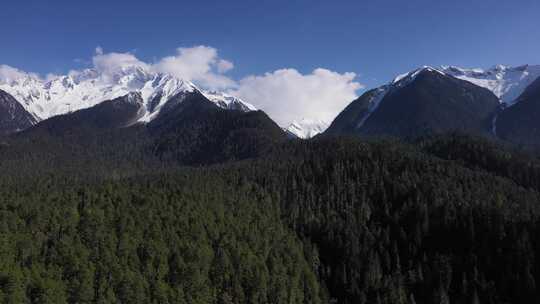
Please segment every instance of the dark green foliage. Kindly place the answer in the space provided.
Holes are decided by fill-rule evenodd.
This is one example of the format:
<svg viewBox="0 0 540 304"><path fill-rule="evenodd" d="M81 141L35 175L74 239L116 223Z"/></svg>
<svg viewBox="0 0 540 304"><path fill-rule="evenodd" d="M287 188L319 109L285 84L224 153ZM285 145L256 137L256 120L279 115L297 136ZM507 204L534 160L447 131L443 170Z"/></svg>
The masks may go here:
<svg viewBox="0 0 540 304"><path fill-rule="evenodd" d="M259 156L271 149L273 145L285 139L286 135L264 112L260 111L245 112L221 109L211 102L205 99L201 93L195 92L185 96L177 96L183 100L171 110L164 109L158 118L149 125L149 130L154 138L154 153L165 159L177 161L187 164L204 164L249 158ZM174 98L169 104L175 104Z"/></svg>
<svg viewBox="0 0 540 304"><path fill-rule="evenodd" d="M104 183L91 186L65 185L59 189L56 181L39 182L20 192L4 189L0 206L0 292L1 301L48 303L91 303L95 302L154 303L320 303L321 292L315 275L305 259L302 244L281 221L278 206L256 185L244 184L233 187L206 176L204 172L187 172L182 175Z"/></svg>
<svg viewBox="0 0 540 304"><path fill-rule="evenodd" d="M537 191L525 190L509 180L491 175L482 170L470 170L454 163L439 160L407 146L389 142L366 144L342 141L324 141L301 145L292 145L281 154L264 169L259 182L279 193L284 213L290 225L304 238L317 245L320 258L320 276L331 294L337 297L341 303L411 303L411 297L418 303L470 303L475 296L483 303L515 303L534 302L540 299L536 283L539 277L539 209ZM249 171L240 175L256 177L256 172Z"/></svg>
<svg viewBox="0 0 540 304"><path fill-rule="evenodd" d="M118 178L144 174L169 168L179 165L197 165L238 160L257 157L269 152L275 145L286 140L286 134L262 111L244 112L233 110L222 110L206 99L198 91L185 96L179 95L169 102L170 109L164 109L163 113L149 125L136 124L123 129L117 124L106 123L114 121L113 117L123 117L128 121L132 121L136 105L124 101L125 97L102 103L94 107L47 120L34 127L5 139L0 142L0 169L10 173L8 178L18 177L22 179L33 177L36 173L55 175L69 175L69 179L80 178L84 180L100 178ZM103 118L100 112L108 112Z"/></svg>
<svg viewBox="0 0 540 304"><path fill-rule="evenodd" d="M520 185L527 188L532 188L540 192L540 160L529 150L522 150L508 144L496 143L487 139L464 134L455 133L442 136L437 136L421 139L416 142L422 147L422 149L439 157L457 162L464 166L474 169L486 170L492 174L508 178Z"/></svg>
<svg viewBox="0 0 540 304"><path fill-rule="evenodd" d="M175 111L179 118L153 128L141 126L60 133L30 132L11 138L0 149L0 300L9 303L422 303L538 303L540 299L540 214L537 160L473 137L456 135L427 138L412 145L390 140L327 139L283 142L283 135L261 112L245 113L201 107ZM181 116L196 110L199 115ZM194 163L198 168L182 167Z"/></svg>

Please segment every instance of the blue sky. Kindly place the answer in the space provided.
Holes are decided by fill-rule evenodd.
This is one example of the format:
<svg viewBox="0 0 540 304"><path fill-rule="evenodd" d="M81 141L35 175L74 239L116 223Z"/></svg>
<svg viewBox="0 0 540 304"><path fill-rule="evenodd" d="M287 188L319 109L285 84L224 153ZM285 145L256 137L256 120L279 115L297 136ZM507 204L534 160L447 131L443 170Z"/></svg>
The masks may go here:
<svg viewBox="0 0 540 304"><path fill-rule="evenodd" d="M0 13L0 35L2 39L0 62L26 70L43 73L52 72L60 73L75 67L74 58L89 59L98 44L108 51L135 51L138 57L149 60L171 54L178 46L208 45L218 49L221 56L236 63L232 75L238 77L250 74L258 74L284 67L291 67L307 72L318 66L341 72L356 72L363 83L370 84L387 80L398 74L418 66L448 64L485 67L500 63L513 65L540 62L540 1L461 0L447 1L426 0L330 1L267 1L263 0L219 1L41 1L12 1L3 4Z"/></svg>
<svg viewBox="0 0 540 304"><path fill-rule="evenodd" d="M220 57L235 63L226 76L238 80L249 75L261 75L284 68L292 68L306 75L319 67L340 73L353 72L357 74L355 80L369 88L387 81L397 75L423 65L457 65L467 67L489 67L499 63L512 65L540 63L540 1L534 0L465 0L443 1L431 0L323 1L272 0L208 1L203 0L181 1L156 0L152 1L103 1L30 0L4 2L0 13L0 35L2 39L0 50L0 63L41 74L52 73L60 74L90 65L96 46L101 46L105 52L129 52L145 62L156 62L165 56L174 55L178 47L209 46L217 50Z"/></svg>

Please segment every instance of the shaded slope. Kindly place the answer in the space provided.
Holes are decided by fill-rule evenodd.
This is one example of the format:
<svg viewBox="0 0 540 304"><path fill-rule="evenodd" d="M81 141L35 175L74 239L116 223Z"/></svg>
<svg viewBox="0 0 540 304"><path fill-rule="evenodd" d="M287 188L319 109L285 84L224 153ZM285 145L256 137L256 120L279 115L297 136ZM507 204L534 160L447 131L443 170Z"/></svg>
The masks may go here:
<svg viewBox="0 0 540 304"><path fill-rule="evenodd" d="M90 132L99 130L120 128L130 126L135 123L142 114L143 105L140 93L130 93L130 94L111 100L105 101L92 107L76 111L72 113L56 116L41 122L24 133L42 132L54 135L59 135L76 132Z"/></svg>
<svg viewBox="0 0 540 304"><path fill-rule="evenodd" d="M441 72L430 68L423 68L401 77L390 84L367 92L351 104L337 116L325 134L332 135L394 136L404 138L412 138L428 134L435 134L458 130L473 134L490 135L492 127L492 120L499 107L498 98L488 90L477 86L471 83L448 76Z"/></svg>
<svg viewBox="0 0 540 304"><path fill-rule="evenodd" d="M22 107L11 95L4 91L0 90L0 135L4 135L16 132L27 128L31 126L36 123L35 118Z"/></svg>
<svg viewBox="0 0 540 304"><path fill-rule="evenodd" d="M200 92L195 92L173 98L158 117L147 126L155 141L155 152L162 157L176 159L189 164L210 163L228 160L241 159L258 156L266 152L277 143L286 139L286 135L281 128L262 111L253 111L247 112L232 110L224 110L207 100Z"/></svg>
<svg viewBox="0 0 540 304"><path fill-rule="evenodd" d="M458 130L474 134L490 135L492 117L498 108L499 104L497 97L486 89L478 87L468 82L444 75L435 71L424 70L418 74L414 80L401 88L389 91L386 95L377 109L367 120L359 131L360 134L371 135L389 135L401 137L414 137L429 134Z"/></svg>
<svg viewBox="0 0 540 304"><path fill-rule="evenodd" d="M536 148L540 148L540 77L529 86L513 105L507 108L498 115L497 124L497 135L503 139L512 143Z"/></svg>

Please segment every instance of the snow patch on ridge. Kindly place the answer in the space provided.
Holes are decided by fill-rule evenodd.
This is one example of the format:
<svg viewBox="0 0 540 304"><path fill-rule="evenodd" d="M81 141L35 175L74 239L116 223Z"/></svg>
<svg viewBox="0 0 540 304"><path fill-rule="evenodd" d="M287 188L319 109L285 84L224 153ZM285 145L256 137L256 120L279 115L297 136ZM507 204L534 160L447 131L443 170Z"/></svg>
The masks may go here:
<svg viewBox="0 0 540 304"><path fill-rule="evenodd" d="M423 72L434 72L438 73L442 75L446 75L445 73L435 68L429 66L425 66L416 70L397 76L390 84L396 87L403 87L414 81L417 77L417 76Z"/></svg>
<svg viewBox="0 0 540 304"><path fill-rule="evenodd" d="M257 109L251 104L246 102L241 99L227 94L222 92L212 91L205 91L207 92L202 92L205 97L211 101L215 103L222 108L231 110L254 111Z"/></svg>
<svg viewBox="0 0 540 304"><path fill-rule="evenodd" d="M377 88L376 91L369 101L369 104L367 113L361 118L357 124L356 128L358 129L362 127L371 115L379 106L381 102L384 98L390 89L392 87L388 86L382 86L384 87Z"/></svg>

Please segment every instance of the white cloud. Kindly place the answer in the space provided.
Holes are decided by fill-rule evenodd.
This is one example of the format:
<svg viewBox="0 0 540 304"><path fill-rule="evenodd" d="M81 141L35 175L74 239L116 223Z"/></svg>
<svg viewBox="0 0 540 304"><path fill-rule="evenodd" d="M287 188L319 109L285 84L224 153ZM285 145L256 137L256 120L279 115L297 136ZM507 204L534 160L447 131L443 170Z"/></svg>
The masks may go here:
<svg viewBox="0 0 540 304"><path fill-rule="evenodd" d="M36 74L32 73L28 73L7 65L0 65L0 82L5 83L9 83L15 80L29 76L37 79L40 77Z"/></svg>
<svg viewBox="0 0 540 304"><path fill-rule="evenodd" d="M198 46L187 48L178 48L175 55L162 58L155 63L147 63L137 58L133 53L127 52L117 52L105 53L102 47L98 46L95 49L95 53L90 64L100 73L102 81L109 82L115 82L115 75L124 70L135 67L143 69L150 72L159 72L168 73L185 80L193 82L204 89L221 90L227 89L235 86L236 82L224 74L234 68L233 63L218 56L218 51L214 48L206 46ZM5 65L0 65L0 81L5 82L10 82L15 79L30 75L34 77L39 78L37 74L26 73L15 68ZM67 74L72 75L77 75L83 71L77 70L72 70ZM44 79L49 80L56 76L48 73ZM83 62L80 59L75 62Z"/></svg>
<svg viewBox="0 0 540 304"><path fill-rule="evenodd" d="M263 110L281 126L286 126L294 120L305 118L330 122L346 105L357 97L356 91L363 86L355 80L357 74L351 73L340 73L321 68L316 69L310 73L303 74L294 69L282 69L260 75L252 75L236 81L228 77L226 73L235 67L231 61L219 57L217 49L207 46L198 46L186 48L178 48L176 54L159 59L153 63L147 63L137 58L134 54L129 52L121 53L116 52L106 53L98 46L90 64L95 68L103 81L116 81L115 74L125 69L135 67L141 68L151 72L161 72L168 73L185 80L191 81L204 89L221 90L241 98ZM28 73L6 65L0 65L0 82L9 82L19 78L29 76L39 78L38 74ZM83 71L77 70L71 70L68 75L77 75ZM58 76L49 73L44 79L49 80Z"/></svg>
<svg viewBox="0 0 540 304"><path fill-rule="evenodd" d="M107 53L105 54L97 52L96 53L92 60L94 67L99 71L107 75L111 75L125 68L130 67L140 67L145 69L149 69L151 67L149 65L141 61L132 54L130 53Z"/></svg>
<svg viewBox="0 0 540 304"><path fill-rule="evenodd" d="M235 95L263 110L281 126L286 126L294 120L305 118L330 121L349 103L357 97L356 91L364 86L355 81L356 73L338 73L325 69L319 68L308 74L302 74L294 69L282 69L259 76L250 76L240 80L238 87L230 92Z"/></svg>
<svg viewBox="0 0 540 304"><path fill-rule="evenodd" d="M231 62L227 60L222 59L218 61L217 65L217 69L219 73L224 73L234 68L234 64Z"/></svg>
<svg viewBox="0 0 540 304"><path fill-rule="evenodd" d="M303 118L323 120L329 122L350 102L357 97L356 91L363 86L355 80L357 74L351 73L340 73L321 68L316 69L308 74L303 74L294 69L282 69L260 75L249 76L242 79L238 82L226 76L226 72L234 68L234 63L219 57L217 49L202 45L186 48L178 48L175 55L162 58L151 64L143 62L131 53L104 53L101 47L96 47L96 54L93 58L93 66L106 77L125 67L132 66L141 67L150 71L168 73L185 80L191 81L202 88L216 90L225 90L234 95L239 97L263 110L279 124L284 127L294 120L299 120Z"/></svg>
<svg viewBox="0 0 540 304"><path fill-rule="evenodd" d="M47 73L49 74L45 75L45 81L50 81L58 78L62 76L54 73Z"/></svg>
<svg viewBox="0 0 540 304"><path fill-rule="evenodd" d="M206 46L196 46L189 48L178 48L176 55L163 58L153 65L153 69L157 71L169 73L184 79L192 81L201 86L212 89L222 89L234 86L235 82L223 74L234 67L233 63L219 58L217 50L214 48Z"/></svg>

